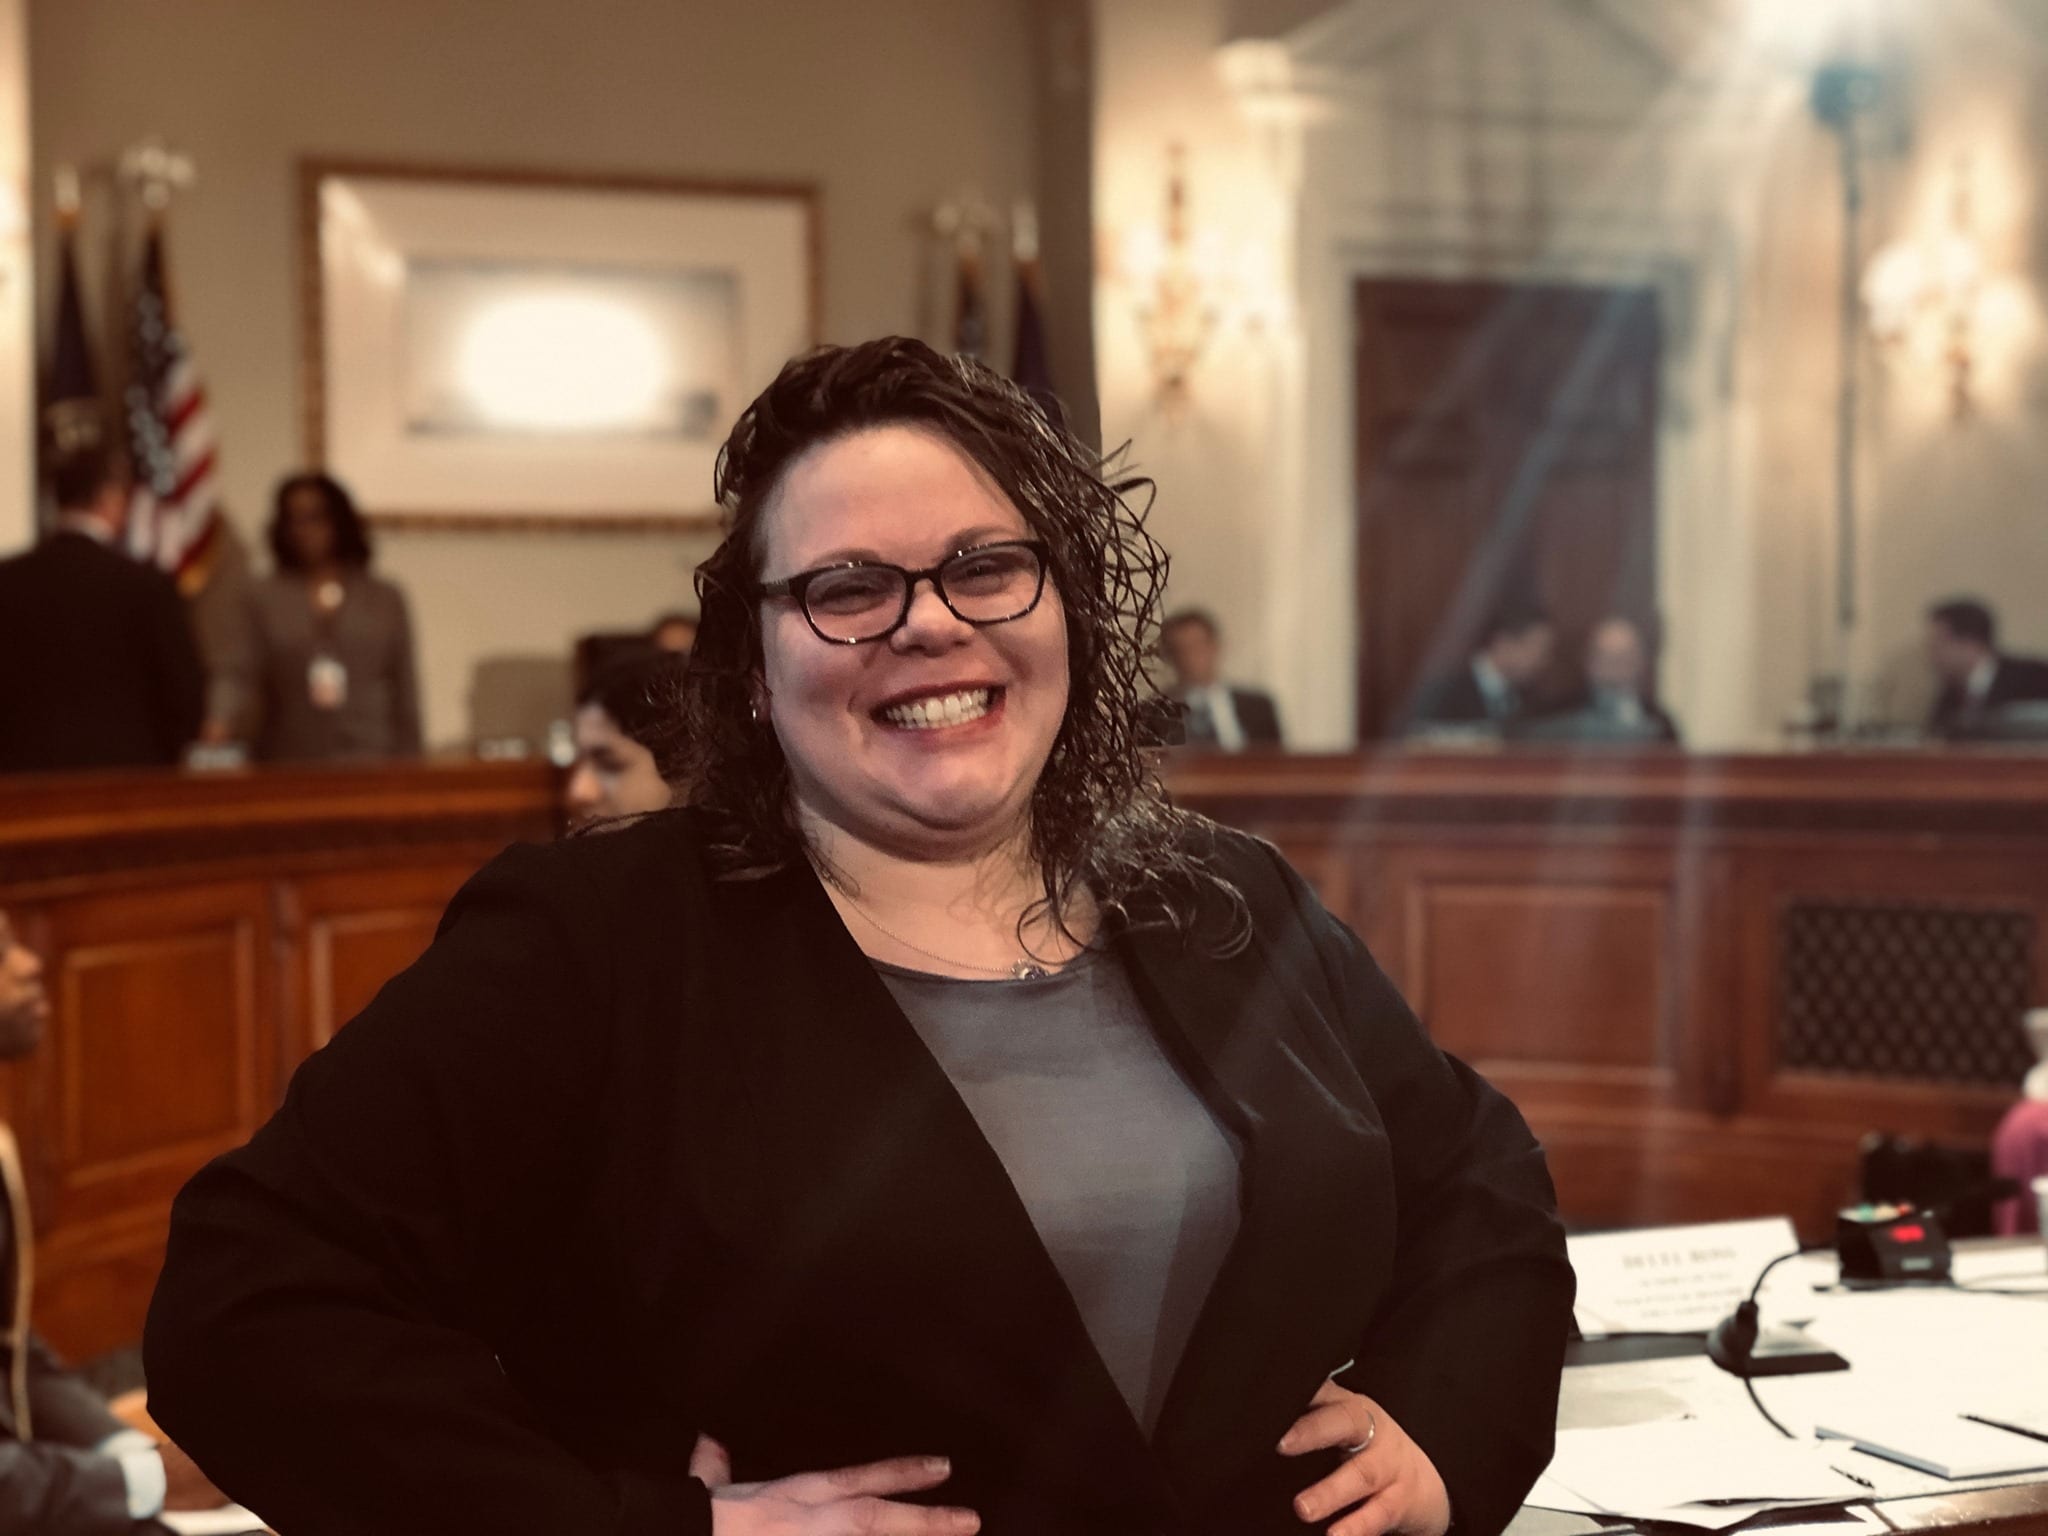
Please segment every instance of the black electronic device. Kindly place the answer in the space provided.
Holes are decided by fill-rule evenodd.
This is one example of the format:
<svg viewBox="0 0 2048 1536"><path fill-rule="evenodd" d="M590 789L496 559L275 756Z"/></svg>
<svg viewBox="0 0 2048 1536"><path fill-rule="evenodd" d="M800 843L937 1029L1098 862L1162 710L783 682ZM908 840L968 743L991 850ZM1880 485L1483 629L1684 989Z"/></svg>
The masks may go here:
<svg viewBox="0 0 2048 1536"><path fill-rule="evenodd" d="M1932 1213L1906 1205L1880 1204L1849 1208L1839 1211L1836 1228L1836 1245L1841 1282L1848 1284L1947 1283L1951 1277L1951 1248L1940 1222Z"/></svg>
<svg viewBox="0 0 2048 1536"><path fill-rule="evenodd" d="M1707 1354L1719 1368L1747 1381L1755 1377L1815 1373L1849 1369L1847 1360L1807 1334L1801 1325L1786 1325L1766 1330L1761 1327L1758 1300L1767 1277L1782 1264L1799 1257L1806 1250L1797 1250L1774 1257L1759 1273L1748 1298L1709 1332L1706 1342Z"/></svg>
<svg viewBox="0 0 2048 1536"><path fill-rule="evenodd" d="M1707 1353L1717 1366L1742 1379L1826 1372L1850 1369L1848 1360L1807 1334L1802 1326L1784 1325L1766 1330L1760 1328L1758 1305L1753 1298L1742 1303L1707 1335Z"/></svg>

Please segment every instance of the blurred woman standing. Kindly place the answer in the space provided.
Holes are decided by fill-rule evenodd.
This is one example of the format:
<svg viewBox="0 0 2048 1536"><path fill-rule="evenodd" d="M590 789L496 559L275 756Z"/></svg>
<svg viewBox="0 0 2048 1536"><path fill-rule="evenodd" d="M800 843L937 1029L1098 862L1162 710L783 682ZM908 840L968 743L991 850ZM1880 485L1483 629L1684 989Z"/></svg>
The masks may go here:
<svg viewBox="0 0 2048 1536"><path fill-rule="evenodd" d="M422 746L413 639L406 600L398 586L371 573L372 550L367 528L348 491L329 475L311 472L292 475L277 486L269 535L276 570L250 591L243 642L229 668L241 731L261 761L361 760L418 756Z"/></svg>

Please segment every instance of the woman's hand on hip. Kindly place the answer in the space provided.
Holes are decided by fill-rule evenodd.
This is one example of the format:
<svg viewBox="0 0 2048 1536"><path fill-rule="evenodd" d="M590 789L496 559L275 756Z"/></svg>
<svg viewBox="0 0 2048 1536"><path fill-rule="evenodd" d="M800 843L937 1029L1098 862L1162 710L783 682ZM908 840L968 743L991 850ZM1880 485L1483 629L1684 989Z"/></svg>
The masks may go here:
<svg viewBox="0 0 2048 1536"><path fill-rule="evenodd" d="M1296 1496L1294 1510L1305 1523L1332 1520L1330 1536L1445 1536L1451 1519L1447 1490L1431 1459L1376 1402L1325 1380L1305 1414L1283 1436L1278 1449L1287 1456L1338 1448L1348 1453L1342 1467Z"/></svg>
<svg viewBox="0 0 2048 1536"><path fill-rule="evenodd" d="M708 1437L699 1437L688 1470L711 1490L713 1536L969 1536L980 1529L979 1516L970 1510L893 1502L889 1495L922 1491L939 1486L950 1476L950 1463L940 1457L906 1457L824 1472L806 1473L762 1483L732 1482L729 1457L721 1445Z"/></svg>

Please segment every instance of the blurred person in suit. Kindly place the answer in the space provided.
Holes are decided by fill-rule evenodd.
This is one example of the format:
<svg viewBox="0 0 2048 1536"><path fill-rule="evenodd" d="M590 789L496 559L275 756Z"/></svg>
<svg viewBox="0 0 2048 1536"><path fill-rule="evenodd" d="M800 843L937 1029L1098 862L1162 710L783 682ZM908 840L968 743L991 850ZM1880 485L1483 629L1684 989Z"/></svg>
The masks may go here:
<svg viewBox="0 0 2048 1536"><path fill-rule="evenodd" d="M1648 650L1641 628L1625 617L1611 616L1596 626L1589 638L1584 659L1587 686L1562 709L1538 718L1516 735L1526 739L1678 744L1681 736L1674 718L1651 699Z"/></svg>
<svg viewBox="0 0 2048 1536"><path fill-rule="evenodd" d="M234 660L233 712L255 758L266 761L366 760L415 757L421 752L421 725L412 630L406 598L396 585L371 573L372 546L366 525L347 489L327 474L310 472L289 476L277 486L269 532L276 570L253 586L245 609L243 635Z"/></svg>
<svg viewBox="0 0 2048 1536"><path fill-rule="evenodd" d="M1425 686L1414 709L1412 729L1429 730L1436 727L1509 729L1528 714L1528 693L1550 664L1555 647L1555 628L1548 614L1532 603L1517 603L1501 608L1490 621L1479 646L1460 669Z"/></svg>
<svg viewBox="0 0 2048 1536"><path fill-rule="evenodd" d="M1947 737L1967 736L1993 725L2001 713L2013 705L2048 703L2048 660L2004 654L1997 646L1997 619L1988 605L1974 598L1954 598L1934 605L1928 612L1927 654L1941 689L1927 721L1930 734Z"/></svg>
<svg viewBox="0 0 2048 1536"><path fill-rule="evenodd" d="M184 603L169 576L121 552L130 489L125 466L108 448L97 445L69 450L50 469L58 512L52 531L34 550L0 563L0 658L7 666L0 688L0 773L175 765L200 731L206 681Z"/></svg>
<svg viewBox="0 0 2048 1536"><path fill-rule="evenodd" d="M671 765L687 657L666 650L618 659L601 669L579 696L573 726L577 755L566 785L565 796L573 826L670 808L674 795L665 773Z"/></svg>
<svg viewBox="0 0 2048 1536"><path fill-rule="evenodd" d="M18 1149L10 1130L0 1122L0 1278L0 1350L4 1350L5 1391L0 1400L0 1530L32 1536L128 1536L164 1530L152 1518L164 1510L212 1509L227 1502L184 1453L122 1423L88 1384L64 1366L31 1330L32 1229ZM51 1015L39 957L15 937L6 913L0 911L0 1062L18 1061L36 1050Z"/></svg>
<svg viewBox="0 0 2048 1536"><path fill-rule="evenodd" d="M1161 651L1176 677L1168 693L1184 710L1184 741L1187 746L1227 752L1282 745L1282 733L1276 705L1270 694L1260 690L1233 686L1223 682L1221 626L1212 614L1201 608L1186 608L1167 617L1161 627Z"/></svg>

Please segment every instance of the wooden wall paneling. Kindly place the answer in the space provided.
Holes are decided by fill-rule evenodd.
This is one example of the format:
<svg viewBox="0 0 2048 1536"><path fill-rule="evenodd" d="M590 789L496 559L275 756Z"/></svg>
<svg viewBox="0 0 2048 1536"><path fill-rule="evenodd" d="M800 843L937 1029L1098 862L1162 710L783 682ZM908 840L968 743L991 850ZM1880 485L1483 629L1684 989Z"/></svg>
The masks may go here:
<svg viewBox="0 0 2048 1536"><path fill-rule="evenodd" d="M248 1136L267 1109L260 1086L268 1080L269 1039L259 1020L259 992L268 955L270 912L267 890L261 882L238 882L177 890L85 898L53 905L51 958L58 1017L42 1064L53 1072L60 1217L84 1214L104 1198L125 1203L129 1192L163 1188L195 1154L205 1155Z"/></svg>
<svg viewBox="0 0 2048 1536"><path fill-rule="evenodd" d="M290 989L292 1052L286 1071L321 1045L368 1004L382 985L413 962L427 949L449 900L476 868L465 860L432 863L311 876L291 882L291 904L295 926Z"/></svg>
<svg viewBox="0 0 2048 1536"><path fill-rule="evenodd" d="M2005 848L1927 844L1903 857L1897 848L1812 846L1745 852L1733 904L1739 949L1736 988L1744 1106L1751 1113L1834 1127L1848 1149L1864 1131L1883 1130L1981 1144L2018 1093L2018 1083L1965 1083L1893 1078L1871 1072L1796 1070L1780 1058L1787 1011L1783 940L1788 911L1802 901L2031 915L2033 995L2021 1003L2048 1003L2048 858L2022 842ZM2016 1005L2011 1023L2016 1043L2022 1028Z"/></svg>
<svg viewBox="0 0 2048 1536"><path fill-rule="evenodd" d="M1365 943L1384 972L1408 996L1403 960L1406 952L1404 915L1405 903L1398 863L1389 858L1392 851L1384 837L1356 833L1343 842L1351 908L1345 919Z"/></svg>
<svg viewBox="0 0 2048 1536"><path fill-rule="evenodd" d="M155 1275L171 1196L202 1163L245 1140L266 1115L275 1046L264 1003L270 963L268 895L262 882L238 881L160 891L82 897L50 904L46 951L56 1015L33 1072L43 1077L44 1114L31 1154L42 1170L38 1203L40 1287L97 1322L63 1340L73 1350L133 1339L146 1286L123 1308L102 1307L99 1293L124 1290L122 1276Z"/></svg>
<svg viewBox="0 0 2048 1536"><path fill-rule="evenodd" d="M2048 760L2004 752L1852 752L1742 757L1520 750L1495 753L1396 752L1366 757L1192 758L1170 774L1179 800L1231 824L1288 828L1288 848L1340 847L1349 870L1353 923L1448 1047L1468 1052L1519 1104L1548 1147L1567 1219L1596 1226L1790 1213L1808 1237L1824 1237L1832 1209L1855 1191L1858 1138L1872 1128L1980 1142L2018 1086L1790 1070L1781 1060L1780 931L1792 903L1875 903L2015 914L2032 947L2015 962L2014 920L1999 918L2000 938L1958 968L1951 942L1946 983L2000 972L2003 998L2023 972L2012 1006L2048 1000ZM1565 1029L1535 1042L1578 1061L1515 1060L1533 979L1551 1008L1580 998L1590 1014L1639 1012L1648 989L1670 1010L1661 1080L1642 1083L1642 1037ZM1667 902L1666 953L1652 970L1610 967L1605 978L1577 976L1607 939L1636 956L1659 900ZM1887 977L1906 990L1936 982L1895 957ZM1895 946L1911 957L1941 949L1939 937ZM1809 1022L1800 1049L1814 1054Z"/></svg>
<svg viewBox="0 0 2048 1536"><path fill-rule="evenodd" d="M1678 846L1675 884L1678 900L1677 921L1684 976L1684 1001L1681 1010L1682 1103L1724 1120L1742 1107L1742 1056L1737 1037L1742 1027L1742 995L1739 990L1736 861L1728 850L1713 846L1705 836L1689 829Z"/></svg>
<svg viewBox="0 0 2048 1536"><path fill-rule="evenodd" d="M1403 974L1407 995L1442 1046L1470 1062L1518 1097L1537 1101L1640 1105L1680 1103L1683 1061L1680 1047L1684 965L1671 858L1666 851L1560 838L1480 847L1415 846L1386 853L1386 864L1403 884Z"/></svg>
<svg viewBox="0 0 2048 1536"><path fill-rule="evenodd" d="M554 835L560 776L545 764L432 764L258 770L232 774L116 773L0 778L0 899L49 963L58 1016L43 1048L30 1062L0 1072L0 1101L23 1146L41 1241L37 1313L45 1334L64 1352L83 1356L135 1342L160 1263L171 1195L208 1156L242 1142L273 1109L286 1070L424 945L447 898L463 878L512 840Z"/></svg>
<svg viewBox="0 0 2048 1536"><path fill-rule="evenodd" d="M1831 1235L1834 1212L1855 1194L1855 1165L1842 1157L1840 1140L1827 1133L1760 1120L1728 1120L1692 1112L1609 1115L1574 1109L1551 1110L1527 1105L1531 1125L1543 1143L1565 1221L1579 1231L1742 1219L1779 1214L1790 1216L1805 1242L1823 1241Z"/></svg>

